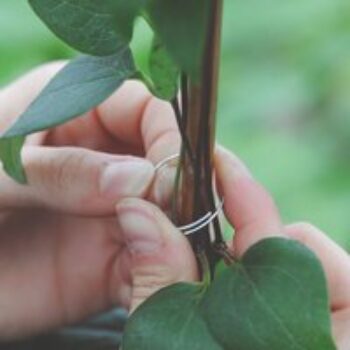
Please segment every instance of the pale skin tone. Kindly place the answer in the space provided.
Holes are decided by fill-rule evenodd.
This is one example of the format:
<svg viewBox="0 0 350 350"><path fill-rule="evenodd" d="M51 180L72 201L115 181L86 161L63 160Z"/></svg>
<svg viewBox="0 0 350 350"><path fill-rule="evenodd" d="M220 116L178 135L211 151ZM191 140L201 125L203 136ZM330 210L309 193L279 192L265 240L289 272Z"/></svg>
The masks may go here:
<svg viewBox="0 0 350 350"><path fill-rule="evenodd" d="M166 178L159 179L153 165L179 150L180 140L172 113L168 104L151 97L145 88L137 82L126 82L121 89L99 107L76 120L46 132L29 137L23 155L29 186L19 186L0 171L0 341L21 338L80 321L89 316L117 305L124 305L131 310L160 288L179 281L196 281L198 277L195 259L187 241L157 206L163 203L168 191ZM313 225L301 223L284 226L271 196L252 176L244 164L236 156L219 147L216 156L216 170L220 192L225 199L225 214L236 231L234 241L229 244L234 254L239 258L253 243L270 236L283 236L298 240L314 251L322 261L327 277L333 320L333 330L339 349L348 349L350 342L350 262L348 254ZM0 92L0 130L4 131L27 106L62 64L58 63L37 69Z"/></svg>

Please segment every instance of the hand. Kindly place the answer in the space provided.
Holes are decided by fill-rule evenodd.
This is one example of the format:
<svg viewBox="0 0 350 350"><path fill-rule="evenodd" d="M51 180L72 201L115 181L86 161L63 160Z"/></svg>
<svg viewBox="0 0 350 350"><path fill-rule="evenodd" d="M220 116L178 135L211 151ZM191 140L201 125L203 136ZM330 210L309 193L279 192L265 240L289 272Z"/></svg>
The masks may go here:
<svg viewBox="0 0 350 350"><path fill-rule="evenodd" d="M159 228L160 232L166 232L162 241L148 221L158 210L152 207L139 205L139 220L134 221L130 212L133 207L126 199L118 205L119 223L129 228L123 233L116 220L116 203L127 197L135 197L151 199L160 205L166 195L164 191L166 181L154 180L154 169L153 164L178 151L180 142L175 122L168 104L153 98L141 84L136 82L127 82L121 89L102 105L78 119L49 131L29 136L23 152L23 159L29 182L28 186L18 185L0 170L0 341L27 336L79 321L95 313L121 304L133 308L166 282L196 279L195 262L186 239L169 225ZM35 97L51 77L63 66L59 63L42 67L0 92L0 130L4 131ZM149 252L155 248L155 243L161 245L157 253L144 259L137 258L144 251Z"/></svg>
<svg viewBox="0 0 350 350"><path fill-rule="evenodd" d="M298 223L284 226L277 209L271 196L260 184L255 181L246 166L236 157L224 149L219 147L216 158L216 170L220 194L225 198L225 214L235 231L234 241L228 244L236 257L242 256L247 249L262 239L274 236L284 236L297 240L311 249L320 259L325 270L330 294L330 306L332 314L333 331L339 350L349 350L350 338L350 259L347 253L317 228L307 223ZM146 204L144 201L133 199L128 202L131 220L135 222L143 215L148 215L153 211L152 219L154 227L153 231L149 227L149 232L158 232L161 226L164 231L157 234L165 236L167 231L176 230L169 222L165 216L150 204ZM123 224L124 233L129 231L129 223ZM165 280L164 286L169 282ZM187 269L192 268L187 265ZM184 258L188 259L185 254Z"/></svg>
<svg viewBox="0 0 350 350"><path fill-rule="evenodd" d="M240 256L252 245L258 241L273 235L286 236L296 240L305 245L317 255L321 262L325 271L330 295L330 308L332 312L332 319L333 333L339 350L349 349L350 339L349 331L350 327L350 258L348 254L317 228L307 223L296 223L289 225L283 225L280 216L272 198L266 190L254 180L249 172L242 162L226 151L220 151L217 160L217 170L220 188L225 198L225 213L232 226L237 230L232 246L233 251Z"/></svg>

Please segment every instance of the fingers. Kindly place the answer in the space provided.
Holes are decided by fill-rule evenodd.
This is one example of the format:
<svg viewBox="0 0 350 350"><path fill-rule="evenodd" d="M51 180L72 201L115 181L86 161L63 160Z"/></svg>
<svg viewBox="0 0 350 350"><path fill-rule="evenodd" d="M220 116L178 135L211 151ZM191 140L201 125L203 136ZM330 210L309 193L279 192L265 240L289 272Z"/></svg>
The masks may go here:
<svg viewBox="0 0 350 350"><path fill-rule="evenodd" d="M222 148L218 148L215 164L219 191L225 202L224 210L227 218L235 230L235 236L233 244L234 253L240 256L252 245L262 239L273 236L279 236L283 235L283 229L280 217L272 198L264 188L254 180L245 165L236 157Z"/></svg>
<svg viewBox="0 0 350 350"><path fill-rule="evenodd" d="M41 210L25 211L19 216L9 216L6 220L6 230L0 234L0 273L3 286L0 290L0 302L2 306L0 317L0 339L14 339L18 337L30 336L56 328L76 323L91 315L121 303L134 308L158 289L170 284L181 281L194 281L197 277L196 262L188 242L171 224L165 216L155 207L141 200L125 199L118 206L119 226L113 217L102 218L86 218L81 216L59 215Z"/></svg>
<svg viewBox="0 0 350 350"><path fill-rule="evenodd" d="M334 338L335 338L338 350L347 350L349 349L350 339L349 328L350 330L350 310L349 308L347 309L338 311L338 312L333 313L332 322Z"/></svg>
<svg viewBox="0 0 350 350"><path fill-rule="evenodd" d="M350 307L350 259L347 253L323 233L312 225L301 223L283 227L280 217L272 198L264 188L256 182L242 162L227 151L219 148L216 159L216 167L219 191L225 200L225 213L236 232L233 244L234 251L239 257L252 245L262 239L272 236L281 236L285 235L297 240L311 249L319 258L323 264L329 285L332 308L336 310L343 310Z"/></svg>
<svg viewBox="0 0 350 350"><path fill-rule="evenodd" d="M155 145L164 146L163 140L172 141L166 145L170 152L177 152L179 148L179 137L176 133L177 129L176 123L170 103L154 98L143 84L137 81L128 81L108 99L93 111L84 116L88 120L79 119L54 129L51 136L54 144L61 142L68 145L76 144L73 139L77 138L82 140L86 139L86 130L91 131L100 128L99 132L94 136L102 138L110 136L121 142L137 146L144 146L149 153L152 160L158 162L166 153L164 149L160 149ZM65 62L57 62L42 66L29 73L0 92L0 131L5 130L28 106L55 74L64 66ZM92 124L95 128L88 128L84 122ZM99 119L100 124L96 124L96 118ZM83 132L79 132L83 123Z"/></svg>
<svg viewBox="0 0 350 350"><path fill-rule="evenodd" d="M109 133L121 142L128 143L134 147L142 147L148 158L154 165L171 155L179 153L181 140L174 114L170 103L152 97L148 91L141 83L134 81L129 81L109 99L98 108L98 114L101 122ZM151 193L151 199L165 208L171 194L176 172L176 166L170 166L157 173L157 179Z"/></svg>
<svg viewBox="0 0 350 350"><path fill-rule="evenodd" d="M157 163L172 154L179 152L180 146L180 138L175 117L170 103L156 98L152 97L146 88L140 82L132 81L128 81L110 98L100 106L98 108L98 114L102 124L116 138L121 141L135 145L142 145L148 157L153 163Z"/></svg>
<svg viewBox="0 0 350 350"><path fill-rule="evenodd" d="M0 273L2 284L0 291L0 302L1 306L0 321L0 343L6 340L13 340L24 337L32 336L83 321L87 318L114 306L111 296L110 286L114 280L120 281L119 273L114 272L113 267L117 263L119 254L122 248L118 241L119 236L114 215L106 218L94 218L70 215L61 215L40 209L26 211L3 220L0 238Z"/></svg>
<svg viewBox="0 0 350 350"><path fill-rule="evenodd" d="M142 154L144 149L140 126L144 111L147 104L151 97L151 95L144 85L136 81L127 81L109 98L94 110L87 113L83 116L73 120L52 130L46 142L55 145L68 145L85 147L90 149L103 150L112 153L125 153Z"/></svg>
<svg viewBox="0 0 350 350"><path fill-rule="evenodd" d="M168 134L169 129L174 135L177 129L175 119L169 103L154 98L142 83L135 81L128 81L108 99L94 110L79 118L51 130L48 140L51 145L66 145L86 147L92 149L101 149L112 151L111 145L113 141L120 147L130 151L134 148L147 150L155 145L157 137L161 139L163 134ZM54 75L65 65L63 61L42 66L34 70L9 86L0 93L0 132L6 130L14 121L29 105ZM149 152L151 160L157 161L165 153L164 149L157 152L157 146ZM175 149L177 153L179 146L179 137L176 137L176 147L169 146L169 150ZM173 136L166 139L173 140ZM159 141L158 145L165 144ZM88 133L89 138L85 137Z"/></svg>
<svg viewBox="0 0 350 350"><path fill-rule="evenodd" d="M178 153L180 145L180 139L174 115L170 103L154 98L142 83L135 81L128 81L108 99L96 108L95 113L91 112L82 117L55 129L50 136L52 143L57 144L81 144L87 132L98 145L110 137L118 144L119 148L123 145L129 147L129 150L134 149L143 150L152 161L156 163L163 159L170 153Z"/></svg>
<svg viewBox="0 0 350 350"><path fill-rule="evenodd" d="M154 176L154 168L149 161L139 158L128 156L116 156L84 149L63 147L59 148L25 146L23 154L23 160L30 186L21 186L6 176L4 172L0 172L0 184L1 188L0 199L0 207L5 208L42 206L71 213L77 213L85 215L105 215L114 214L114 204L123 197L142 197L146 195Z"/></svg>
<svg viewBox="0 0 350 350"><path fill-rule="evenodd" d="M144 141L147 158L151 160L154 165L175 154L179 154L181 145L181 139L173 111L169 103L154 98L149 103L145 111L142 122L141 128ZM175 181L178 162L174 161L167 164L164 168L157 172L156 180L152 188L151 199L165 209L170 205Z"/></svg>
<svg viewBox="0 0 350 350"><path fill-rule="evenodd" d="M146 149L148 158L154 163L158 163L170 155L178 153L180 149L181 140L174 114L169 103L153 98L146 107L141 126L142 134L144 139L145 149Z"/></svg>
<svg viewBox="0 0 350 350"><path fill-rule="evenodd" d="M131 311L135 309L141 303L157 291L162 288L175 283L183 281L195 281L198 277L195 258L187 239L174 227L163 213L156 207L144 201L135 199L127 199L117 204L118 219L122 234L130 255L130 262L132 286L131 305Z"/></svg>
<svg viewBox="0 0 350 350"><path fill-rule="evenodd" d="M150 159L155 163L160 161L170 154L178 152L180 145L180 139L174 114L170 103L153 97L143 84L137 81L128 81L106 101L97 108L98 115L101 122L108 132L112 134L117 140L136 146L142 145Z"/></svg>
<svg viewBox="0 0 350 350"><path fill-rule="evenodd" d="M141 125L144 112L152 96L145 86L141 83L137 81L127 81L114 94L97 108L97 114L104 128L116 139L122 142L137 146L143 146L141 130Z"/></svg>
<svg viewBox="0 0 350 350"><path fill-rule="evenodd" d="M312 225L305 223L298 223L296 224L290 225L285 228L286 232L289 236L305 245L315 253L321 261L325 271L328 283L330 295L331 305L333 310L342 310L350 307L350 259L348 254L325 234L317 228Z"/></svg>

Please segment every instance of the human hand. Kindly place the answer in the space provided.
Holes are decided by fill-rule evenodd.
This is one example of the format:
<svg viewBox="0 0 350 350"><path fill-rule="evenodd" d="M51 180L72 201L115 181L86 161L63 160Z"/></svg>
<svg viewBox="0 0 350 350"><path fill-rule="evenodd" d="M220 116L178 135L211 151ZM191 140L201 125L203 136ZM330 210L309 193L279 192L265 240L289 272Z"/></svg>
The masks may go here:
<svg viewBox="0 0 350 350"><path fill-rule="evenodd" d="M349 349L350 343L350 259L348 254L325 234L311 224L302 222L288 225L283 224L275 204L270 194L259 184L254 180L245 165L237 158L226 151L220 151L217 160L217 171L221 192L225 199L225 215L237 232L231 246L237 256L241 256L252 245L262 239L272 236L284 236L298 241L306 246L316 254L320 260L325 271L330 297L330 308L332 312L332 321L333 333L339 350Z"/></svg>
<svg viewBox="0 0 350 350"><path fill-rule="evenodd" d="M69 148L33 148L25 153L25 162L33 165L33 176L28 165L30 187L19 187L1 174L1 204L4 209L0 229L0 275L4 287L0 292L0 302L3 311L0 317L0 335L2 339L27 335L80 320L86 316L119 303L135 308L140 303L158 289L174 282L195 280L197 276L195 260L187 242L161 211L155 206L139 199L121 199L121 197L140 196L146 193L158 202L163 191L151 186L146 177L144 193L129 193L106 200L88 202L81 200L86 192L76 194L71 193L72 189L81 188L81 182L89 172L84 166L79 173L75 167L74 154L79 155L83 147L110 152L142 154L144 144L148 159L156 162L177 151L179 142L175 124L166 105L156 100L151 101L147 91L130 83L124 89L98 109L98 116L102 118L104 127L107 120L112 122L113 144L105 143L109 138L99 129L90 114L82 119L56 129L47 136L43 133L30 138L28 143L55 146L74 146ZM272 235L282 235L291 237L304 243L318 255L325 268L330 290L334 333L340 350L346 348L350 341L346 332L350 325L349 296L350 283L348 275L350 264L347 254L313 226L304 224L283 226L277 210L270 195L254 180L247 169L237 158L225 151L219 150L216 165L221 194L225 197L225 213L237 232L231 248L240 257L254 242ZM17 116L21 110L14 111L9 96L20 96L18 90L26 90L24 84L14 86L4 94L8 98L0 106L9 108L7 115ZM114 114L113 107L122 101L128 102L132 95L132 107ZM114 204L117 200L119 228L114 227ZM52 74L39 71L36 78L45 80ZM49 176L64 168L68 175L61 177ZM130 140L140 140L139 148L125 140L125 131ZM64 167L64 154L73 161L68 163L73 171L69 172L69 166ZM56 151L45 163L46 157L39 152ZM15 105L22 109L32 97ZM26 161L31 155L40 154L36 160ZM135 130L136 129L142 124L142 138ZM28 77L25 81L31 85L34 77ZM127 130L133 131L138 137L131 137ZM94 159L101 156L100 152L92 154ZM127 127L127 120L131 121L132 128ZM56 198L49 195L56 191ZM84 138L88 128L89 137ZM40 178L33 182L36 174ZM97 143L87 145L86 141ZM65 184L57 187L57 182Z"/></svg>
<svg viewBox="0 0 350 350"><path fill-rule="evenodd" d="M153 208L140 209L140 218L134 222L130 215L130 208L127 199L119 205L120 223L129 228L123 235L115 219L117 202L126 197L144 197L162 205L165 194L164 190L166 181L154 181L154 164L171 154L178 152L180 141L175 121L168 104L153 98L141 84L136 82L127 82L120 90L98 108L75 120L52 130L28 137L23 153L23 159L29 183L26 187L16 184L0 170L0 342L30 335L77 322L93 314L118 305L134 307L165 283L196 278L196 267L188 242L179 232L165 226L160 230L167 232L163 240L155 239L162 247L158 254L139 260L137 252L152 251L154 230L147 228L148 216L154 217ZM36 70L0 92L0 130L4 131L27 106L63 64L52 64Z"/></svg>
<svg viewBox="0 0 350 350"><path fill-rule="evenodd" d="M332 323L334 336L339 350L349 350L350 338L350 259L347 253L318 229L310 224L304 223L297 223L290 225L283 224L275 204L270 194L254 179L245 165L236 157L224 149L219 148L216 157L216 175L220 194L225 200L225 214L235 231L234 239L229 244L230 249L237 258L241 257L252 245L265 238L279 236L294 239L305 245L318 256L325 270L330 296L330 308L332 312ZM153 206L137 199L129 200L129 208L134 207L133 220L138 221L138 215L143 215L141 209L150 211ZM153 220L155 227L171 227L171 225L163 214L154 209ZM128 231L128 226L124 226L124 232Z"/></svg>

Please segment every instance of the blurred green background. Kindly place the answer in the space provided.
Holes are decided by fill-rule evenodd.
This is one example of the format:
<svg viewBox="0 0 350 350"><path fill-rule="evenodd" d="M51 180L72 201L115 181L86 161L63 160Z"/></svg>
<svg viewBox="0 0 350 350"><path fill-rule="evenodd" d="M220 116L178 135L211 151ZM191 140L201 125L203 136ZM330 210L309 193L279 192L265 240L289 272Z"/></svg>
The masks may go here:
<svg viewBox="0 0 350 350"><path fill-rule="evenodd" d="M327 232L345 247L350 249L350 42L350 1L344 0L226 0L223 43L218 135L220 142L236 152L250 167L256 176L274 195L286 222L299 221L311 221ZM43 62L71 56L73 52L52 35L31 11L25 0L0 0L0 86L4 85L31 68ZM134 44L141 62L145 57L147 31L140 26Z"/></svg>

